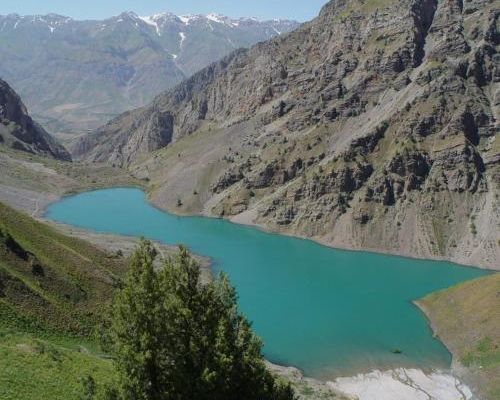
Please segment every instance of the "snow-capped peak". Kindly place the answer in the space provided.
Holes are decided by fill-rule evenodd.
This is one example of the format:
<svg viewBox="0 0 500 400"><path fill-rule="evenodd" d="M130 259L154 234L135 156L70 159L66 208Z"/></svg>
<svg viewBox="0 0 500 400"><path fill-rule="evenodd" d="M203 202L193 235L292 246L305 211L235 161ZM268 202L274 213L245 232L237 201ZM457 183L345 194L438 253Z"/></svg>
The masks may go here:
<svg viewBox="0 0 500 400"><path fill-rule="evenodd" d="M222 15L213 13L209 13L211 14L206 15L206 18L214 22L224 24L227 20L228 18Z"/></svg>
<svg viewBox="0 0 500 400"><path fill-rule="evenodd" d="M144 17L139 17L142 21L149 25L154 27L158 36L161 36L161 33L160 28L155 18L155 16L142 16Z"/></svg>

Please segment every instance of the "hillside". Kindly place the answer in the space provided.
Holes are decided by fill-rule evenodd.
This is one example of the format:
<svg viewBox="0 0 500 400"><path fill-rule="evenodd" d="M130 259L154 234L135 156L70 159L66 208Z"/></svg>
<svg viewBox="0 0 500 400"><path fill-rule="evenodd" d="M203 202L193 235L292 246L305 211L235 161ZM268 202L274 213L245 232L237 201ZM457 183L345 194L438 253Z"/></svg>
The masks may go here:
<svg viewBox="0 0 500 400"><path fill-rule="evenodd" d="M81 240L63 235L52 228L35 220L0 203L0 306L2 310L2 324L11 323L31 331L55 331L78 335L89 335L103 306L110 300L113 289L125 268L125 260L111 257L103 251Z"/></svg>
<svg viewBox="0 0 500 400"><path fill-rule="evenodd" d="M6 82L0 79L0 145L8 146L14 149L36 154L47 156L66 161L70 161L71 157L68 152L37 123L30 117L26 108L19 96Z"/></svg>
<svg viewBox="0 0 500 400"><path fill-rule="evenodd" d="M225 217L237 222L258 224L274 231L308 237L333 246L382 251L427 258L443 258L497 269L500 251L498 242L500 149L498 142L499 98L494 66L499 44L499 1L479 0L464 2L457 0L334 0L325 5L318 18L291 33L231 54L156 98L149 106L127 113L79 141L72 151L76 158L90 162L107 162L129 168L137 177L150 180L150 196L154 203L171 211L187 214L198 213Z"/></svg>
<svg viewBox="0 0 500 400"><path fill-rule="evenodd" d="M113 364L99 353L98 347L90 338L97 323L101 320L103 307L109 302L118 279L125 271L125 259L112 257L104 251L81 240L62 235L54 229L0 203L0 398L7 400L19 400L39 398L62 399L78 399L82 391L81 379L92 373L100 383L111 381L115 375Z"/></svg>
<svg viewBox="0 0 500 400"><path fill-rule="evenodd" d="M249 46L295 28L298 24L292 21L259 21L247 18L233 19L216 15L197 15L181 17L168 13L142 17L130 12L125 12L118 16L100 21L79 21L55 14L24 16L14 15L0 16L0 76L9 81L21 95L38 121L52 133L79 133L96 128L122 112L146 104L162 91L173 86L192 74L237 48Z"/></svg>
<svg viewBox="0 0 500 400"><path fill-rule="evenodd" d="M455 370L460 371L466 382L470 382L480 393L486 399L495 399L500 398L500 273L491 276L463 284L453 288L430 295L417 303L428 316L435 332L446 345L454 355Z"/></svg>

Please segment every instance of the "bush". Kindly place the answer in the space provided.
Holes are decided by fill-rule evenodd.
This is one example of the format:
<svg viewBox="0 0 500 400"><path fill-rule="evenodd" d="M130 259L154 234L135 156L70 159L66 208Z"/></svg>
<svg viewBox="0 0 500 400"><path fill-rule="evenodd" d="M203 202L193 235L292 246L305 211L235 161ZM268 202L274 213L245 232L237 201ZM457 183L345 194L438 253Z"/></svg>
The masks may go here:
<svg viewBox="0 0 500 400"><path fill-rule="evenodd" d="M210 284L201 284L199 266L189 255L186 249L181 248L175 260L168 260L162 270L157 273L153 267L155 252L150 242L143 242L134 254L124 286L117 294L113 306L113 318L110 335L114 354L120 377L120 392L123 399L166 400L172 399L181 400L286 400L295 398L290 385L280 384L266 368L261 354L262 344L252 331L249 322L238 312L236 292L224 274Z"/></svg>

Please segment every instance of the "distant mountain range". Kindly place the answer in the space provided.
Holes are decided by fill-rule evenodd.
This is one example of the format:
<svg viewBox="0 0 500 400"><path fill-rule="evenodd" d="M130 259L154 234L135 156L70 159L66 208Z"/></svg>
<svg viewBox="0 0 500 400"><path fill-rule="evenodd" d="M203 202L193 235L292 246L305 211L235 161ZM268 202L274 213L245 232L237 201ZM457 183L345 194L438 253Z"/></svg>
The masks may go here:
<svg viewBox="0 0 500 400"><path fill-rule="evenodd" d="M0 17L0 77L9 82L22 97L37 120L52 132L80 132L96 128L116 115L129 109L142 106L152 100L155 95L171 87L237 48L250 46L258 42L292 30L298 26L297 22L285 20L260 21L252 18L233 19L216 14L204 15L177 16L167 12L143 18L129 11L118 16L101 21L79 21L55 14L30 16L9 15Z"/></svg>

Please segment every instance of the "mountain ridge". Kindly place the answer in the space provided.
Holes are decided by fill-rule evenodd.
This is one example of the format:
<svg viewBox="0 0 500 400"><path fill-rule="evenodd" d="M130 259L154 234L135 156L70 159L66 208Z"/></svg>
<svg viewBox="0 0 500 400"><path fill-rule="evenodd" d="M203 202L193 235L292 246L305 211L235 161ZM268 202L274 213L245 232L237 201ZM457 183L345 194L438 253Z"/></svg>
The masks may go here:
<svg viewBox="0 0 500 400"><path fill-rule="evenodd" d="M194 16L183 19L170 14L142 17L130 12L126 12L102 21L96 20L80 21L54 14L31 16L8 15L0 17L0 50L3 54L0 64L0 75L12 84L25 100L36 118L49 130L56 133L79 133L96 128L126 110L147 104L154 96L236 48L249 46L257 42L294 28L298 24L293 21L260 21L244 18L237 20L212 15L208 17Z"/></svg>
<svg viewBox="0 0 500 400"><path fill-rule="evenodd" d="M420 257L443 257L463 263L494 267L500 255L495 236L498 213L499 168L498 125L499 98L494 59L498 49L498 14L494 1L476 0L471 2L427 0L368 0L333 0L326 5L316 19L287 34L234 53L208 67L157 98L148 106L128 113L80 141L72 150L76 158L94 162L106 161L129 168L137 176L151 181L151 198L156 205L178 213L215 215L264 226L274 231L309 237L333 246L381 250ZM136 144L148 143L147 149Z"/></svg>

